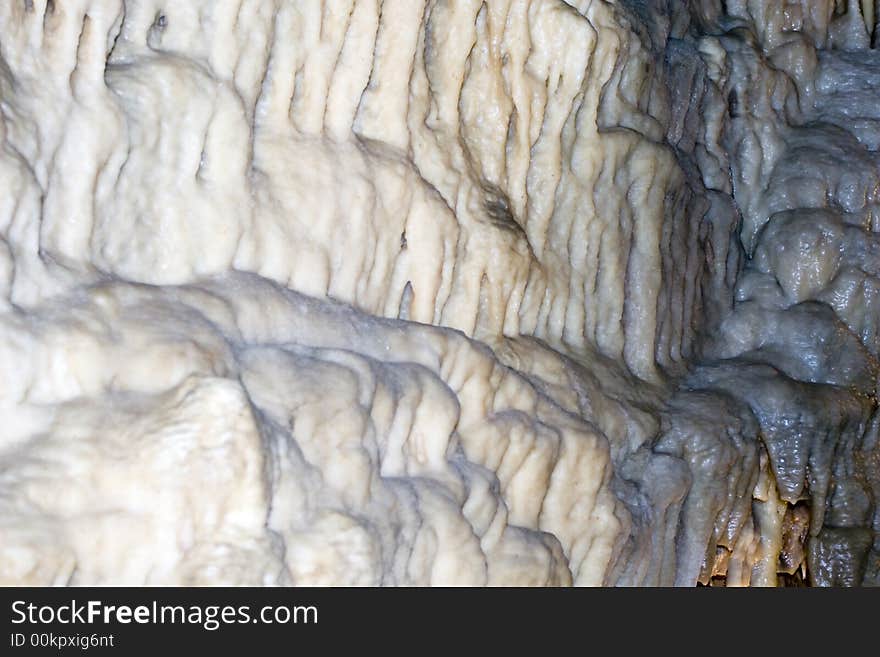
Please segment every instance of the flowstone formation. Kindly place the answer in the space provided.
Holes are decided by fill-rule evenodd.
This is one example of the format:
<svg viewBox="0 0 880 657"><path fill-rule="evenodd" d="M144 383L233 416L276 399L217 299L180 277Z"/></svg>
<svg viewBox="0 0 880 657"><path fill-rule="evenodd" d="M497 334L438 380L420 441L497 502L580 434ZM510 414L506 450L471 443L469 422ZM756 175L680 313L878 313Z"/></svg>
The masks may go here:
<svg viewBox="0 0 880 657"><path fill-rule="evenodd" d="M878 585L880 578L880 424L876 400L880 343L880 75L874 4L825 0L581 0L9 0L0 7L0 584L562 585Z"/></svg>

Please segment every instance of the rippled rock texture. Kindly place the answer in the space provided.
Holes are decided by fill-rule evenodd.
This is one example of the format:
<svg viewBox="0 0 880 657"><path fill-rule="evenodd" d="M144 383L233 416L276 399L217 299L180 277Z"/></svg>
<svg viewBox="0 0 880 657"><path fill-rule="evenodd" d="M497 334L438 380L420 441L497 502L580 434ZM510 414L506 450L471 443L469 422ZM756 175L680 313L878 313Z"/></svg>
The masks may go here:
<svg viewBox="0 0 880 657"><path fill-rule="evenodd" d="M880 67L871 2L506 0L9 0L0 11L0 582L24 584L684 585L880 584L880 422L876 399L880 342Z"/></svg>

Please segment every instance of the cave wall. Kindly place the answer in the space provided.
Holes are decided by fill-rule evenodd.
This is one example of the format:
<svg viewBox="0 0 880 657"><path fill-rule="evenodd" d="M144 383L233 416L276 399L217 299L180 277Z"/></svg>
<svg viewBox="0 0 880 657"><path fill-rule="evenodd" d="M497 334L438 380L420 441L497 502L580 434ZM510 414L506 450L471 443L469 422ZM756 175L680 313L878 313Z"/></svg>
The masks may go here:
<svg viewBox="0 0 880 657"><path fill-rule="evenodd" d="M821 584L876 583L878 575L877 273L878 125L871 99L880 82L868 9L831 2L680 2L377 0L28 0L0 6L0 411L4 420L0 440L0 579L5 583L622 585L777 584L777 571Z"/></svg>

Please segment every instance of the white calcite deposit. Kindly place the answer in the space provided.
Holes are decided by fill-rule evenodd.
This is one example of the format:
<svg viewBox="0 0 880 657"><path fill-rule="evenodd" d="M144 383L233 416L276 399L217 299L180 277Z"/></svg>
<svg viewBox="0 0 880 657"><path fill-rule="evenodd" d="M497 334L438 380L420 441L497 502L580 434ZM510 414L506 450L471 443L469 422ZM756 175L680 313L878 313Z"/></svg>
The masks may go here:
<svg viewBox="0 0 880 657"><path fill-rule="evenodd" d="M763 0L672 2L645 0L6 0L0 4L0 584L519 585L880 584L880 421L876 398L880 350L880 53L874 49L874 2Z"/></svg>

